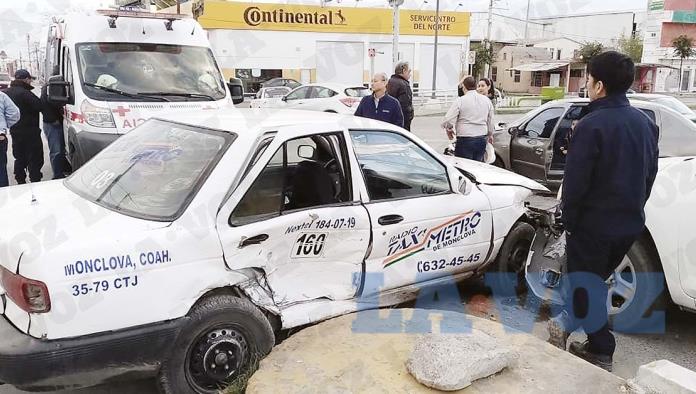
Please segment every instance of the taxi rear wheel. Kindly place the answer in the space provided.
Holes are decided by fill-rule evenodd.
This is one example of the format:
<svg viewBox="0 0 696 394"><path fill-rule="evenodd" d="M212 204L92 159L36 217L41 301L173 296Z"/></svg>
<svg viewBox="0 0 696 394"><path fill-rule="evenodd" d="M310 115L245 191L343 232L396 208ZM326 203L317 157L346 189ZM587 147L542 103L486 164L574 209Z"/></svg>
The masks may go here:
<svg viewBox="0 0 696 394"><path fill-rule="evenodd" d="M229 386L241 386L242 391L247 380L254 371L259 361L271 351L275 340L270 322L256 306L248 300L229 295L219 295L208 298L196 305L188 315L188 321L183 328L169 359L163 362L159 375L159 383L161 391L168 394L191 393L210 394L217 393Z"/></svg>

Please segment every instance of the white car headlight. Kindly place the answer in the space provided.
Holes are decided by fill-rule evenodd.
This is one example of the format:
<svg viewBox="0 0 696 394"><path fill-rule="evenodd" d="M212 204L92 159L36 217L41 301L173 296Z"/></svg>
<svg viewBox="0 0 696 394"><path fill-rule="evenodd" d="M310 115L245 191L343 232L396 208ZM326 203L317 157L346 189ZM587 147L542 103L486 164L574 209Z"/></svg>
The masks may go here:
<svg viewBox="0 0 696 394"><path fill-rule="evenodd" d="M99 107L94 105L87 100L83 100L81 107L81 111L84 116L85 122L91 126L103 128L117 128L111 111L109 108Z"/></svg>

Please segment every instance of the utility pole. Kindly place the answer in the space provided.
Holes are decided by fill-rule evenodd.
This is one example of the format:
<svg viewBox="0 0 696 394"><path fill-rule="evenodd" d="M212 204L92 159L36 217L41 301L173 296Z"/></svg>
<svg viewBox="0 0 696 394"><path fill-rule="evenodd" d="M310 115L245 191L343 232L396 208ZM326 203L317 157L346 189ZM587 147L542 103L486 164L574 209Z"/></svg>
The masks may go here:
<svg viewBox="0 0 696 394"><path fill-rule="evenodd" d="M488 22L486 39L486 43L489 47L488 49L492 52L492 48L493 46L491 40L492 29L493 5L495 0L489 0L488 18ZM489 77L490 65L486 64L484 68L484 73L486 77Z"/></svg>
<svg viewBox="0 0 696 394"><path fill-rule="evenodd" d="M181 12L181 1L179 0L177 0L177 14L180 14Z"/></svg>
<svg viewBox="0 0 696 394"><path fill-rule="evenodd" d="M399 59L399 31L400 27L399 12L399 8L404 2L404 0L388 0L389 5L393 7L393 46L392 50L393 54L393 67L398 63Z"/></svg>
<svg viewBox="0 0 696 394"><path fill-rule="evenodd" d="M30 35L28 32L27 37L27 46L28 64L27 69L29 70L32 75L34 75L34 71L33 73L31 69L32 67L32 61L30 43Z"/></svg>
<svg viewBox="0 0 696 394"><path fill-rule="evenodd" d="M432 98L434 99L436 95L435 90L436 92L437 63L438 44L439 22L439 8L440 0L436 0L436 15L435 22L434 45L434 54L433 67L432 90Z"/></svg>
<svg viewBox="0 0 696 394"><path fill-rule="evenodd" d="M530 6L531 0L528 0L527 5L526 17L525 22L524 42L525 47L526 46L528 42L528 32L529 22L530 10Z"/></svg>

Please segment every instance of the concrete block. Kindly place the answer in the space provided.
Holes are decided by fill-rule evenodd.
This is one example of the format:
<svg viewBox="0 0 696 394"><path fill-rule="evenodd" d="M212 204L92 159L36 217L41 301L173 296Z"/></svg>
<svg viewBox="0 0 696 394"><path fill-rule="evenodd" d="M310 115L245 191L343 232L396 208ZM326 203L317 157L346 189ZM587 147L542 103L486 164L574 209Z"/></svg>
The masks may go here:
<svg viewBox="0 0 696 394"><path fill-rule="evenodd" d="M410 374L419 382L425 386L445 391L453 391L460 390L471 385L474 381L493 375L510 366L519 357L516 353L489 335L474 328L470 334L452 335L427 335L419 338L411 355L407 362L407 368Z"/></svg>
<svg viewBox="0 0 696 394"><path fill-rule="evenodd" d="M647 393L693 394L696 394L696 372L690 370L666 360L661 360L643 365L639 368L636 378L631 382L640 387Z"/></svg>

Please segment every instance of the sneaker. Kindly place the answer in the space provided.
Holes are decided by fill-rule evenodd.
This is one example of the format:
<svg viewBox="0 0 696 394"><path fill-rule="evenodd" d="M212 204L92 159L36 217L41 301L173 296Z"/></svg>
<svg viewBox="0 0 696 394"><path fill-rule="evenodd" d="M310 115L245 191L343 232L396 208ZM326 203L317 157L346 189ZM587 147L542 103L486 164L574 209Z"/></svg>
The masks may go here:
<svg viewBox="0 0 696 394"><path fill-rule="evenodd" d="M582 342L573 342L570 344L569 351L572 354L582 359L609 372L612 372L613 357L609 355L605 355L599 354L594 353L589 350L589 341Z"/></svg>
<svg viewBox="0 0 696 394"><path fill-rule="evenodd" d="M549 343L564 351L566 350L567 346L567 341L570 335L570 332L565 331L563 321L563 314L549 320L547 324L547 328L549 335L548 343Z"/></svg>

